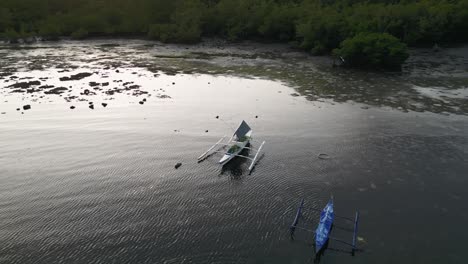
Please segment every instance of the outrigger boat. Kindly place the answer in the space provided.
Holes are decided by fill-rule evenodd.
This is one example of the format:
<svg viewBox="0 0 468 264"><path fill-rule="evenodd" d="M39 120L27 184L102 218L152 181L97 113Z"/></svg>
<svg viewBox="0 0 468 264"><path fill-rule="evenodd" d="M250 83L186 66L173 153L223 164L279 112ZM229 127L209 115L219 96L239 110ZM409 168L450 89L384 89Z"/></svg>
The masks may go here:
<svg viewBox="0 0 468 264"><path fill-rule="evenodd" d="M249 145L252 140L252 130L248 124L244 121L242 121L238 128L227 142L223 143L226 137L226 135L222 138L198 158L199 163L204 160L214 153L222 153L223 155L221 159L219 160L219 164L224 165L226 164L234 158L237 157L248 159L252 162L249 167L249 171L252 171L258 158L259 154L265 143L265 141L263 141L258 149L254 149ZM247 149L255 152L255 156L251 158L247 156L239 155L245 149ZM220 150L227 148L227 150L222 151Z"/></svg>
<svg viewBox="0 0 468 264"><path fill-rule="evenodd" d="M314 233L315 241L315 253L318 254L324 250L326 244L331 240L342 243L351 247L351 253L353 256L357 249L356 244L359 216L359 212L356 212L354 219L346 217L334 215L334 207L333 196L322 210L312 208L308 208L314 211L320 211L320 218L316 229L312 230L304 228L298 226L299 220L303 217L302 212L304 208L304 199L302 199L300 205L297 210L295 218L290 228L290 234L292 239L294 239L294 234L297 228L298 229ZM335 217L341 218L350 221L354 223L354 227L353 231L352 242L350 243L341 239L334 238L330 236L334 221Z"/></svg>

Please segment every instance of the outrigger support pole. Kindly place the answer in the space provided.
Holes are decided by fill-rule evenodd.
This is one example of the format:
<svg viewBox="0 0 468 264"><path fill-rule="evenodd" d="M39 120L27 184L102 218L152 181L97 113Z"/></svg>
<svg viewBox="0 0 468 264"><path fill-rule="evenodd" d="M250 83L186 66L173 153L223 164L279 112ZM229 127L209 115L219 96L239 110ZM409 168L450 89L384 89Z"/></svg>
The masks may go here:
<svg viewBox="0 0 468 264"><path fill-rule="evenodd" d="M291 226L290 227L290 233L292 240L294 237L294 233L297 227L297 225L302 214L301 212L302 212L303 207L304 203L304 199L302 199L300 205L297 210L295 218Z"/></svg>
<svg viewBox="0 0 468 264"><path fill-rule="evenodd" d="M224 136L215 144L199 157L198 158L199 161L203 159L203 157L204 159L206 155L218 145L220 144L220 142L224 140L226 136Z"/></svg>
<svg viewBox="0 0 468 264"><path fill-rule="evenodd" d="M359 214L358 210L355 215L354 226L353 236L352 245L352 254L353 256L356 249L356 243L358 228Z"/></svg>
<svg viewBox="0 0 468 264"><path fill-rule="evenodd" d="M254 169L255 163L257 160L257 158L259 154L260 153L262 148L265 143L265 141L263 141L256 153L256 154L252 160L251 164L248 169L250 170L248 171L252 171L253 167Z"/></svg>

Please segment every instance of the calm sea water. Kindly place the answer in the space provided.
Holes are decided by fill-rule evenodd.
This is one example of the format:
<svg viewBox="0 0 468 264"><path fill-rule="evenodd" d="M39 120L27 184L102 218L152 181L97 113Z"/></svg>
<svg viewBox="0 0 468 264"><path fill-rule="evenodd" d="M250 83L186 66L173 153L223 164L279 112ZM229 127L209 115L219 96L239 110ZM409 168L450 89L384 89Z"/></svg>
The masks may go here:
<svg viewBox="0 0 468 264"><path fill-rule="evenodd" d="M327 59L310 57L283 47L242 44L222 48L210 43L197 46L162 46L147 41L105 41L47 43L30 46L0 46L0 230L0 263L314 263L313 240L311 234L298 234L296 241L290 241L288 228L301 198L305 198L306 206L322 208L333 194L336 214L352 217L357 209L361 214L358 246L364 250L352 257L342 245L331 242L320 263L465 263L468 214L468 88L468 57L464 49L448 49L435 55L418 49L402 73L366 73L332 69ZM255 140L266 141L264 154L251 175L247 171L250 162L238 159L221 169L216 155L199 164L196 158L224 135L228 135L243 119L253 128ZM352 233L343 230L352 226L338 219L332 235L351 241ZM308 210L304 226L314 230L318 215ZM91 74L79 80L59 80L79 73ZM64 86L62 95L50 90ZM178 161L184 164L178 169L173 168ZM320 154L327 154L329 159L319 159ZM31 105L31 110L22 110L25 104ZM34 82L26 87L17 83Z"/></svg>

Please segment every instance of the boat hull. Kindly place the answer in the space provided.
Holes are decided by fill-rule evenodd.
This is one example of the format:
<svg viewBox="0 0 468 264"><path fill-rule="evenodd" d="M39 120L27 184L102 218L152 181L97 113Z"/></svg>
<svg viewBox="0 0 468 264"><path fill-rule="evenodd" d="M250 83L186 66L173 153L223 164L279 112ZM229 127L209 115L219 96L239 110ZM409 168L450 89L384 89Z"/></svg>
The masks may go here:
<svg viewBox="0 0 468 264"><path fill-rule="evenodd" d="M328 241L330 232L333 224L334 218L333 199L332 201L331 199L322 211L320 215L320 220L315 233L315 253L317 253L321 251L324 247Z"/></svg>
<svg viewBox="0 0 468 264"><path fill-rule="evenodd" d="M253 131L249 131L245 136L247 137L247 140L241 142L237 141L234 141L233 144L232 144L228 146L228 151L231 147L235 146L239 147L238 148L235 152L231 153L226 152L220 160L219 162L221 165L225 165L227 163L242 152L246 146L250 143L250 139L252 132Z"/></svg>
<svg viewBox="0 0 468 264"><path fill-rule="evenodd" d="M242 152L244 149L249 143L249 141L245 141L247 142L242 142L242 144L236 144L240 147L239 148L236 152L232 153L225 153L222 158L221 158L219 162L221 165L225 165L226 164Z"/></svg>

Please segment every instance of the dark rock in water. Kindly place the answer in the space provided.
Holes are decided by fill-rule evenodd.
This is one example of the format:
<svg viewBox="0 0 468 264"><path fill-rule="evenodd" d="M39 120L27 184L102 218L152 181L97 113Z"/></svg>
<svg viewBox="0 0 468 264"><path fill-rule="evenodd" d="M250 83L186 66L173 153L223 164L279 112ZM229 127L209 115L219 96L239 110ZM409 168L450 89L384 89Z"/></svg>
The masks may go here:
<svg viewBox="0 0 468 264"><path fill-rule="evenodd" d="M178 163L175 165L175 169L177 169L182 166L182 163Z"/></svg>
<svg viewBox="0 0 468 264"><path fill-rule="evenodd" d="M159 97L157 98L164 99L171 99L171 97L167 95L160 95L156 97Z"/></svg>
<svg viewBox="0 0 468 264"><path fill-rule="evenodd" d="M106 83L102 83L102 86L109 86L109 82L104 82Z"/></svg>
<svg viewBox="0 0 468 264"><path fill-rule="evenodd" d="M139 85L131 85L133 86L129 86L128 89L136 89L140 87Z"/></svg>
<svg viewBox="0 0 468 264"><path fill-rule="evenodd" d="M219 119L219 116L216 116L216 119Z"/></svg>
<svg viewBox="0 0 468 264"><path fill-rule="evenodd" d="M27 89L26 91L27 93L31 93L40 92L41 90L42 89L38 89L30 88L32 89Z"/></svg>
<svg viewBox="0 0 468 264"><path fill-rule="evenodd" d="M89 105L92 105L93 103L94 102L89 102Z"/></svg>
<svg viewBox="0 0 468 264"><path fill-rule="evenodd" d="M10 88L30 88L28 87L38 85L42 84L38 81L32 81L28 82L20 82L13 84L7 87Z"/></svg>
<svg viewBox="0 0 468 264"><path fill-rule="evenodd" d="M257 118L258 118L258 114L257 116L254 117Z"/></svg>
<svg viewBox="0 0 468 264"><path fill-rule="evenodd" d="M297 93L292 93L291 96L295 97L299 97L301 95Z"/></svg>
<svg viewBox="0 0 468 264"><path fill-rule="evenodd" d="M118 73L121 71L117 70L114 72Z"/></svg>
<svg viewBox="0 0 468 264"><path fill-rule="evenodd" d="M107 107L108 104L106 103L102 103L103 108L104 107Z"/></svg>
<svg viewBox="0 0 468 264"><path fill-rule="evenodd" d="M78 98L78 96L69 96L64 98L67 102L71 102L73 100Z"/></svg>
<svg viewBox="0 0 468 264"><path fill-rule="evenodd" d="M142 105L144 104L144 101L140 101L139 104Z"/></svg>
<svg viewBox="0 0 468 264"><path fill-rule="evenodd" d="M210 130L205 130L205 133L208 133L209 131Z"/></svg>
<svg viewBox="0 0 468 264"><path fill-rule="evenodd" d="M70 110L71 108L72 110L76 108L75 106L70 106Z"/></svg>
<svg viewBox="0 0 468 264"><path fill-rule="evenodd" d="M132 94L134 96L138 96L148 94L148 92L139 90L134 90Z"/></svg>
<svg viewBox="0 0 468 264"><path fill-rule="evenodd" d="M54 88L54 85L44 85L37 88L45 89Z"/></svg>
<svg viewBox="0 0 468 264"><path fill-rule="evenodd" d="M89 73L83 72L85 73L80 73L73 75L72 75L69 77L62 77L61 76L60 81L65 81L80 80L90 76L94 74L93 73Z"/></svg>
<svg viewBox="0 0 468 264"><path fill-rule="evenodd" d="M94 109L94 105L92 104L90 104L89 107L90 109Z"/></svg>
<svg viewBox="0 0 468 264"><path fill-rule="evenodd" d="M172 85L175 85L175 82L172 82Z"/></svg>
<svg viewBox="0 0 468 264"><path fill-rule="evenodd" d="M19 111L22 109L18 108L15 110Z"/></svg>
<svg viewBox="0 0 468 264"><path fill-rule="evenodd" d="M2 115L6 114L6 112L1 112Z"/></svg>
<svg viewBox="0 0 468 264"><path fill-rule="evenodd" d="M31 109L31 105L24 105L23 108L23 110L30 110Z"/></svg>
<svg viewBox="0 0 468 264"><path fill-rule="evenodd" d="M61 94L65 92L66 91L68 91L68 89L64 87L59 87L43 92L46 94Z"/></svg>
<svg viewBox="0 0 468 264"><path fill-rule="evenodd" d="M100 84L96 82L89 82L89 86L94 87L94 86L98 86Z"/></svg>
<svg viewBox="0 0 468 264"><path fill-rule="evenodd" d="M21 89L16 89L11 91L13 93L22 93L25 91Z"/></svg>
<svg viewBox="0 0 468 264"><path fill-rule="evenodd" d="M145 97L142 101L146 102L147 100Z"/></svg>
<svg viewBox="0 0 468 264"><path fill-rule="evenodd" d="M82 93L79 94L88 96L91 95L96 95L96 93L92 91L88 90L90 89L85 89L85 91L84 89ZM86 102L86 99L82 99L85 100Z"/></svg>

